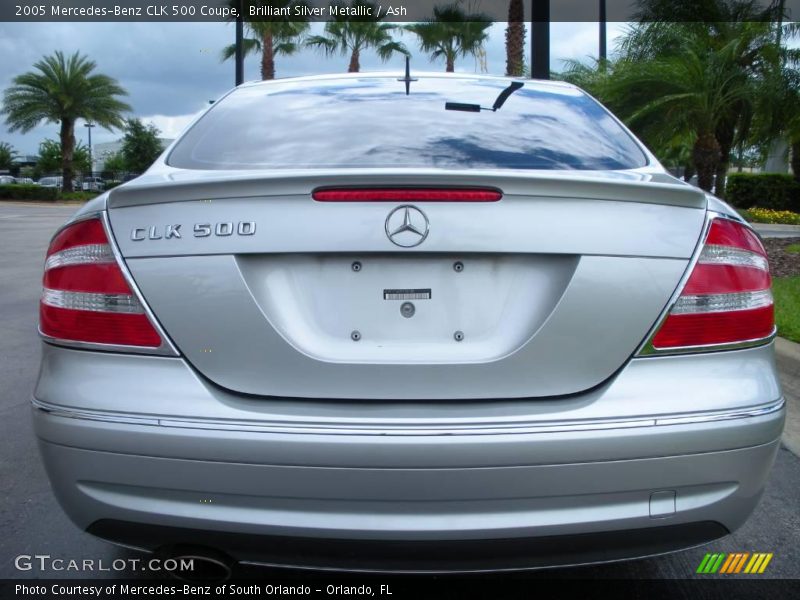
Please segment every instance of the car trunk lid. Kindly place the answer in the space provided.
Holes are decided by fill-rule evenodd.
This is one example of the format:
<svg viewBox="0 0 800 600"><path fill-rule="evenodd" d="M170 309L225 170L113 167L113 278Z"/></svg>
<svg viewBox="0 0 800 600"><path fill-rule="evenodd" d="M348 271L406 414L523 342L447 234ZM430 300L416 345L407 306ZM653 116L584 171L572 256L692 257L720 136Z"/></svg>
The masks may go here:
<svg viewBox="0 0 800 600"><path fill-rule="evenodd" d="M152 310L185 357L208 379L231 390L256 395L300 397L421 400L558 396L580 392L604 382L630 358L666 305L687 266L701 233L705 212L705 195L670 178L633 173L580 175L480 172L353 172L240 173L235 175L170 173L168 183L156 176L111 192L108 202L111 225L126 263ZM489 202L319 202L311 196L316 189L435 188L473 188L501 190L502 200ZM426 235L416 246L398 245L390 233L410 209Z"/></svg>

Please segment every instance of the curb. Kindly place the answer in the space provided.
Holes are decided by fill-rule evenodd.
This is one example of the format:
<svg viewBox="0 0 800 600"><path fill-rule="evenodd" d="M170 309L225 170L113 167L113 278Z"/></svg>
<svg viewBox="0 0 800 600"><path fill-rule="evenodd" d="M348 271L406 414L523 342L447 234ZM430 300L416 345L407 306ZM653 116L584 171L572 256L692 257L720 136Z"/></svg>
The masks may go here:
<svg viewBox="0 0 800 600"><path fill-rule="evenodd" d="M762 230L786 233L797 233L800 237L800 225L788 224L783 224L755 223L751 222L750 224L756 231L761 232Z"/></svg>
<svg viewBox="0 0 800 600"><path fill-rule="evenodd" d="M86 201L74 200L43 201L35 200L12 200L0 199L0 206L24 206L47 207L61 207L82 206Z"/></svg>
<svg viewBox="0 0 800 600"><path fill-rule="evenodd" d="M800 456L800 344L792 342L778 336L775 340L775 352L776 366L779 372L784 396L786 403L787 413L785 427L782 437L783 444L796 456Z"/></svg>
<svg viewBox="0 0 800 600"><path fill-rule="evenodd" d="M784 361L797 362L797 368L791 370L800 375L800 344L788 340L780 337L775 337L775 350L778 357Z"/></svg>

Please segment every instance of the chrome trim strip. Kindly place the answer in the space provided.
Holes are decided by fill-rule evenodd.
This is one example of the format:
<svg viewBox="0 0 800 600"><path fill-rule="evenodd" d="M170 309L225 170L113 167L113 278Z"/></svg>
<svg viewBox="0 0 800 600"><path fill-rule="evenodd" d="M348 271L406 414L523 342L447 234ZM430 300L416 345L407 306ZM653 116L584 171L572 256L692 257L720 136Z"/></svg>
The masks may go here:
<svg viewBox="0 0 800 600"><path fill-rule="evenodd" d="M113 423L157 426L159 423L157 418L152 418L128 416L121 416L110 413L65 407L61 407L40 401L36 398L32 398L31 403L33 407L54 416L94 421Z"/></svg>
<svg viewBox="0 0 800 600"><path fill-rule="evenodd" d="M172 356L180 356L179 352L165 332L149 306L135 281L129 271L126 263L120 251L109 220L108 211L102 211L101 216L108 240L116 261L120 268L126 281L133 293L140 303L151 324L156 330L162 341L162 345L151 353Z"/></svg>
<svg viewBox="0 0 800 600"><path fill-rule="evenodd" d="M738 350L767 345L773 341L777 335L777 326L767 338L759 338L726 344L712 344L706 345L686 346L678 348L674 348L656 349L654 346L650 352L637 355L637 358L651 358L661 356L665 356L680 355L707 351L712 352L727 350Z"/></svg>
<svg viewBox="0 0 800 600"><path fill-rule="evenodd" d="M606 419L544 423L484 424L457 426L451 424L426 426L391 426L386 424L360 425L344 424L340 426L332 425L232 421L226 422L195 419L163 419L156 416L133 416L56 406L33 398L32 405L37 409L58 417L81 419L118 424L157 426L172 428L274 434L357 435L384 436L494 435L592 431L709 423L765 416L783 410L786 401L782 398L767 404L747 408L660 417L644 417L621 420Z"/></svg>
<svg viewBox="0 0 800 600"><path fill-rule="evenodd" d="M57 346L75 349L123 353L128 354L143 354L170 357L174 357L162 350L163 346L156 348L150 348L142 346L133 346L92 342L87 342L61 339L52 337L43 333L38 327L38 333L42 341L52 345Z"/></svg>
<svg viewBox="0 0 800 600"><path fill-rule="evenodd" d="M778 402L772 404L759 407L714 413L669 417L656 419L656 425L669 425L714 422L744 418L751 418L766 415L780 410L785 405L785 401L782 397Z"/></svg>

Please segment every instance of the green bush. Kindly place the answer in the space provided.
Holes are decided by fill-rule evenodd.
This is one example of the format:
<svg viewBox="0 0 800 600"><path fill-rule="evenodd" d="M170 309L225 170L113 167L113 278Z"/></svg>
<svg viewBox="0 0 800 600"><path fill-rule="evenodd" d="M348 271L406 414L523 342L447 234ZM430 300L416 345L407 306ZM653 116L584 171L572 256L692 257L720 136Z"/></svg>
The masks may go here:
<svg viewBox="0 0 800 600"><path fill-rule="evenodd" d="M69 201L87 201L92 199L99 195L98 192L79 191L71 192L67 193L62 191L59 197L60 200Z"/></svg>
<svg viewBox="0 0 800 600"><path fill-rule="evenodd" d="M781 211L788 210L800 212L800 183L796 182L791 175L774 173L756 174L734 173L729 176L726 188L726 200L735 207L746 209L755 207Z"/></svg>
<svg viewBox="0 0 800 600"><path fill-rule="evenodd" d="M68 193L54 187L43 187L35 185L9 184L11 185L0 185L0 200L20 200L43 201L55 201L59 200L68 201L87 201L97 196L99 192L92 192L76 191Z"/></svg>
<svg viewBox="0 0 800 600"><path fill-rule="evenodd" d="M13 184L8 185L0 185L0 199L7 200L25 200L54 201L59 198L59 191L57 188L43 187L35 185Z"/></svg>

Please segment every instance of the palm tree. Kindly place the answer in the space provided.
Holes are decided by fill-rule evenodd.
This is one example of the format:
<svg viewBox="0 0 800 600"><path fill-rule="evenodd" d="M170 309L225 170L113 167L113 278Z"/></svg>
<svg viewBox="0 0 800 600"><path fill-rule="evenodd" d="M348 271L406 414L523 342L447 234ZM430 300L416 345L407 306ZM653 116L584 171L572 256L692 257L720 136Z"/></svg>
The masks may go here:
<svg viewBox="0 0 800 600"><path fill-rule="evenodd" d="M795 179L800 183L800 67L800 49L783 49L781 61L759 81L757 103L749 138L745 141L765 149L775 140L781 138L787 139L791 150L791 164Z"/></svg>
<svg viewBox="0 0 800 600"><path fill-rule="evenodd" d="M18 154L10 144L6 142L0 142L0 169L10 169L13 162L18 155Z"/></svg>
<svg viewBox="0 0 800 600"><path fill-rule="evenodd" d="M698 176L698 185L708 191L712 189L719 165L723 162L723 146L718 132L726 131L742 112L751 110L754 96L753 82L738 63L740 40L733 40L717 51L710 51L705 42L695 38L688 38L683 41L681 49L654 60L646 61L618 61L612 74L602 87L602 98L625 119L630 126L646 139L668 140L683 132L692 132L692 160Z"/></svg>
<svg viewBox="0 0 800 600"><path fill-rule="evenodd" d="M522 76L524 73L524 60L525 38L526 29L524 22L524 15L523 0L510 0L508 11L508 22L505 35L506 45L506 75L511 76Z"/></svg>
<svg viewBox="0 0 800 600"><path fill-rule="evenodd" d="M419 23L408 25L406 29L418 36L420 49L424 52L430 53L431 61L444 57L446 64L446 72L454 72L456 57L461 56L473 55L477 60L488 35L487 31L492 23L489 17L480 13L467 13L456 3L434 7L432 19Z"/></svg>
<svg viewBox="0 0 800 600"><path fill-rule="evenodd" d="M322 50L328 55L350 53L348 72L360 72L360 55L363 50L374 48L376 52L383 62L388 60L395 52L408 55L408 51L403 44L394 40L391 34L397 26L379 22L381 18L375 17L368 18L364 17L350 18L338 15L334 20L326 23L324 30L325 35L316 35L308 38L306 45ZM350 6L354 8L362 7L372 9L364 12L371 15L377 15L376 7L373 3L363 0L353 0ZM344 3L339 2L337 6L348 6Z"/></svg>
<svg viewBox="0 0 800 600"><path fill-rule="evenodd" d="M584 62L572 59L563 61L566 67L562 72L553 74L553 78L571 83L578 86L593 95L604 99L608 102L608 89L615 76L616 69L624 68L624 64L613 60L598 58ZM693 141L691 135L673 128L665 127L654 131L650 130L643 131L644 127L638 127L639 132L663 163L669 167L682 167L684 173L683 177L687 182L694 174L694 166L691 160L691 152Z"/></svg>
<svg viewBox="0 0 800 600"><path fill-rule="evenodd" d="M97 64L78 52L67 58L62 52L58 51L34 64L35 71L25 73L14 78L10 87L5 90L1 114L6 115L6 122L11 130L29 131L42 122L60 123L60 139L62 155L63 190L72 191L75 140L74 129L77 118L91 121L107 129L122 127L124 123L122 114L132 108L118 98L128 94L114 78L94 72Z"/></svg>
<svg viewBox="0 0 800 600"><path fill-rule="evenodd" d="M696 56L717 68L724 68L730 76L735 69L739 71L738 79L746 83L747 95L736 94L726 105L717 107L721 112L715 119L715 128L711 133L719 148L714 164L713 186L717 195L724 196L726 175L730 162L732 149L744 139L753 116L755 87L752 83L763 75L764 70L774 60L775 46L771 22L776 19L780 8L772 5L765 7L753 0L641 0L636 17L639 23L630 29L619 46L620 57L628 62L681 61L687 47L693 47ZM724 67L719 62L724 54L728 62Z"/></svg>
<svg viewBox="0 0 800 600"><path fill-rule="evenodd" d="M275 78L275 57L279 55L291 55L298 51L302 45L302 39L309 27L308 23L296 17L289 17L285 19L277 17L265 17L264 21L248 21L246 25L252 36L243 40L243 50L245 55L261 53L261 74L262 80L271 80ZM257 5L273 7L276 15L281 8L290 10L305 3L296 0L261 0ZM235 54L235 45L229 45L224 48L221 56L223 61L233 58ZM232 4L238 6L238 0L232 0Z"/></svg>
<svg viewBox="0 0 800 600"><path fill-rule="evenodd" d="M795 22L783 23L782 2L778 7L780 12L775 28L775 43L776 53L766 67L759 81L757 103L748 138L740 140L740 149L747 144L768 152L774 148L777 141L784 140L788 142L791 152L791 164L795 180L800 184L800 49L784 47L781 41L795 37L800 33L800 23Z"/></svg>
<svg viewBox="0 0 800 600"><path fill-rule="evenodd" d="M559 73L553 73L552 78L558 80L565 81L573 84L598 97L602 95L604 87L611 76L612 76L615 64L613 61L598 59L591 59L587 62L573 59L568 59L561 61L564 63L565 69Z"/></svg>

